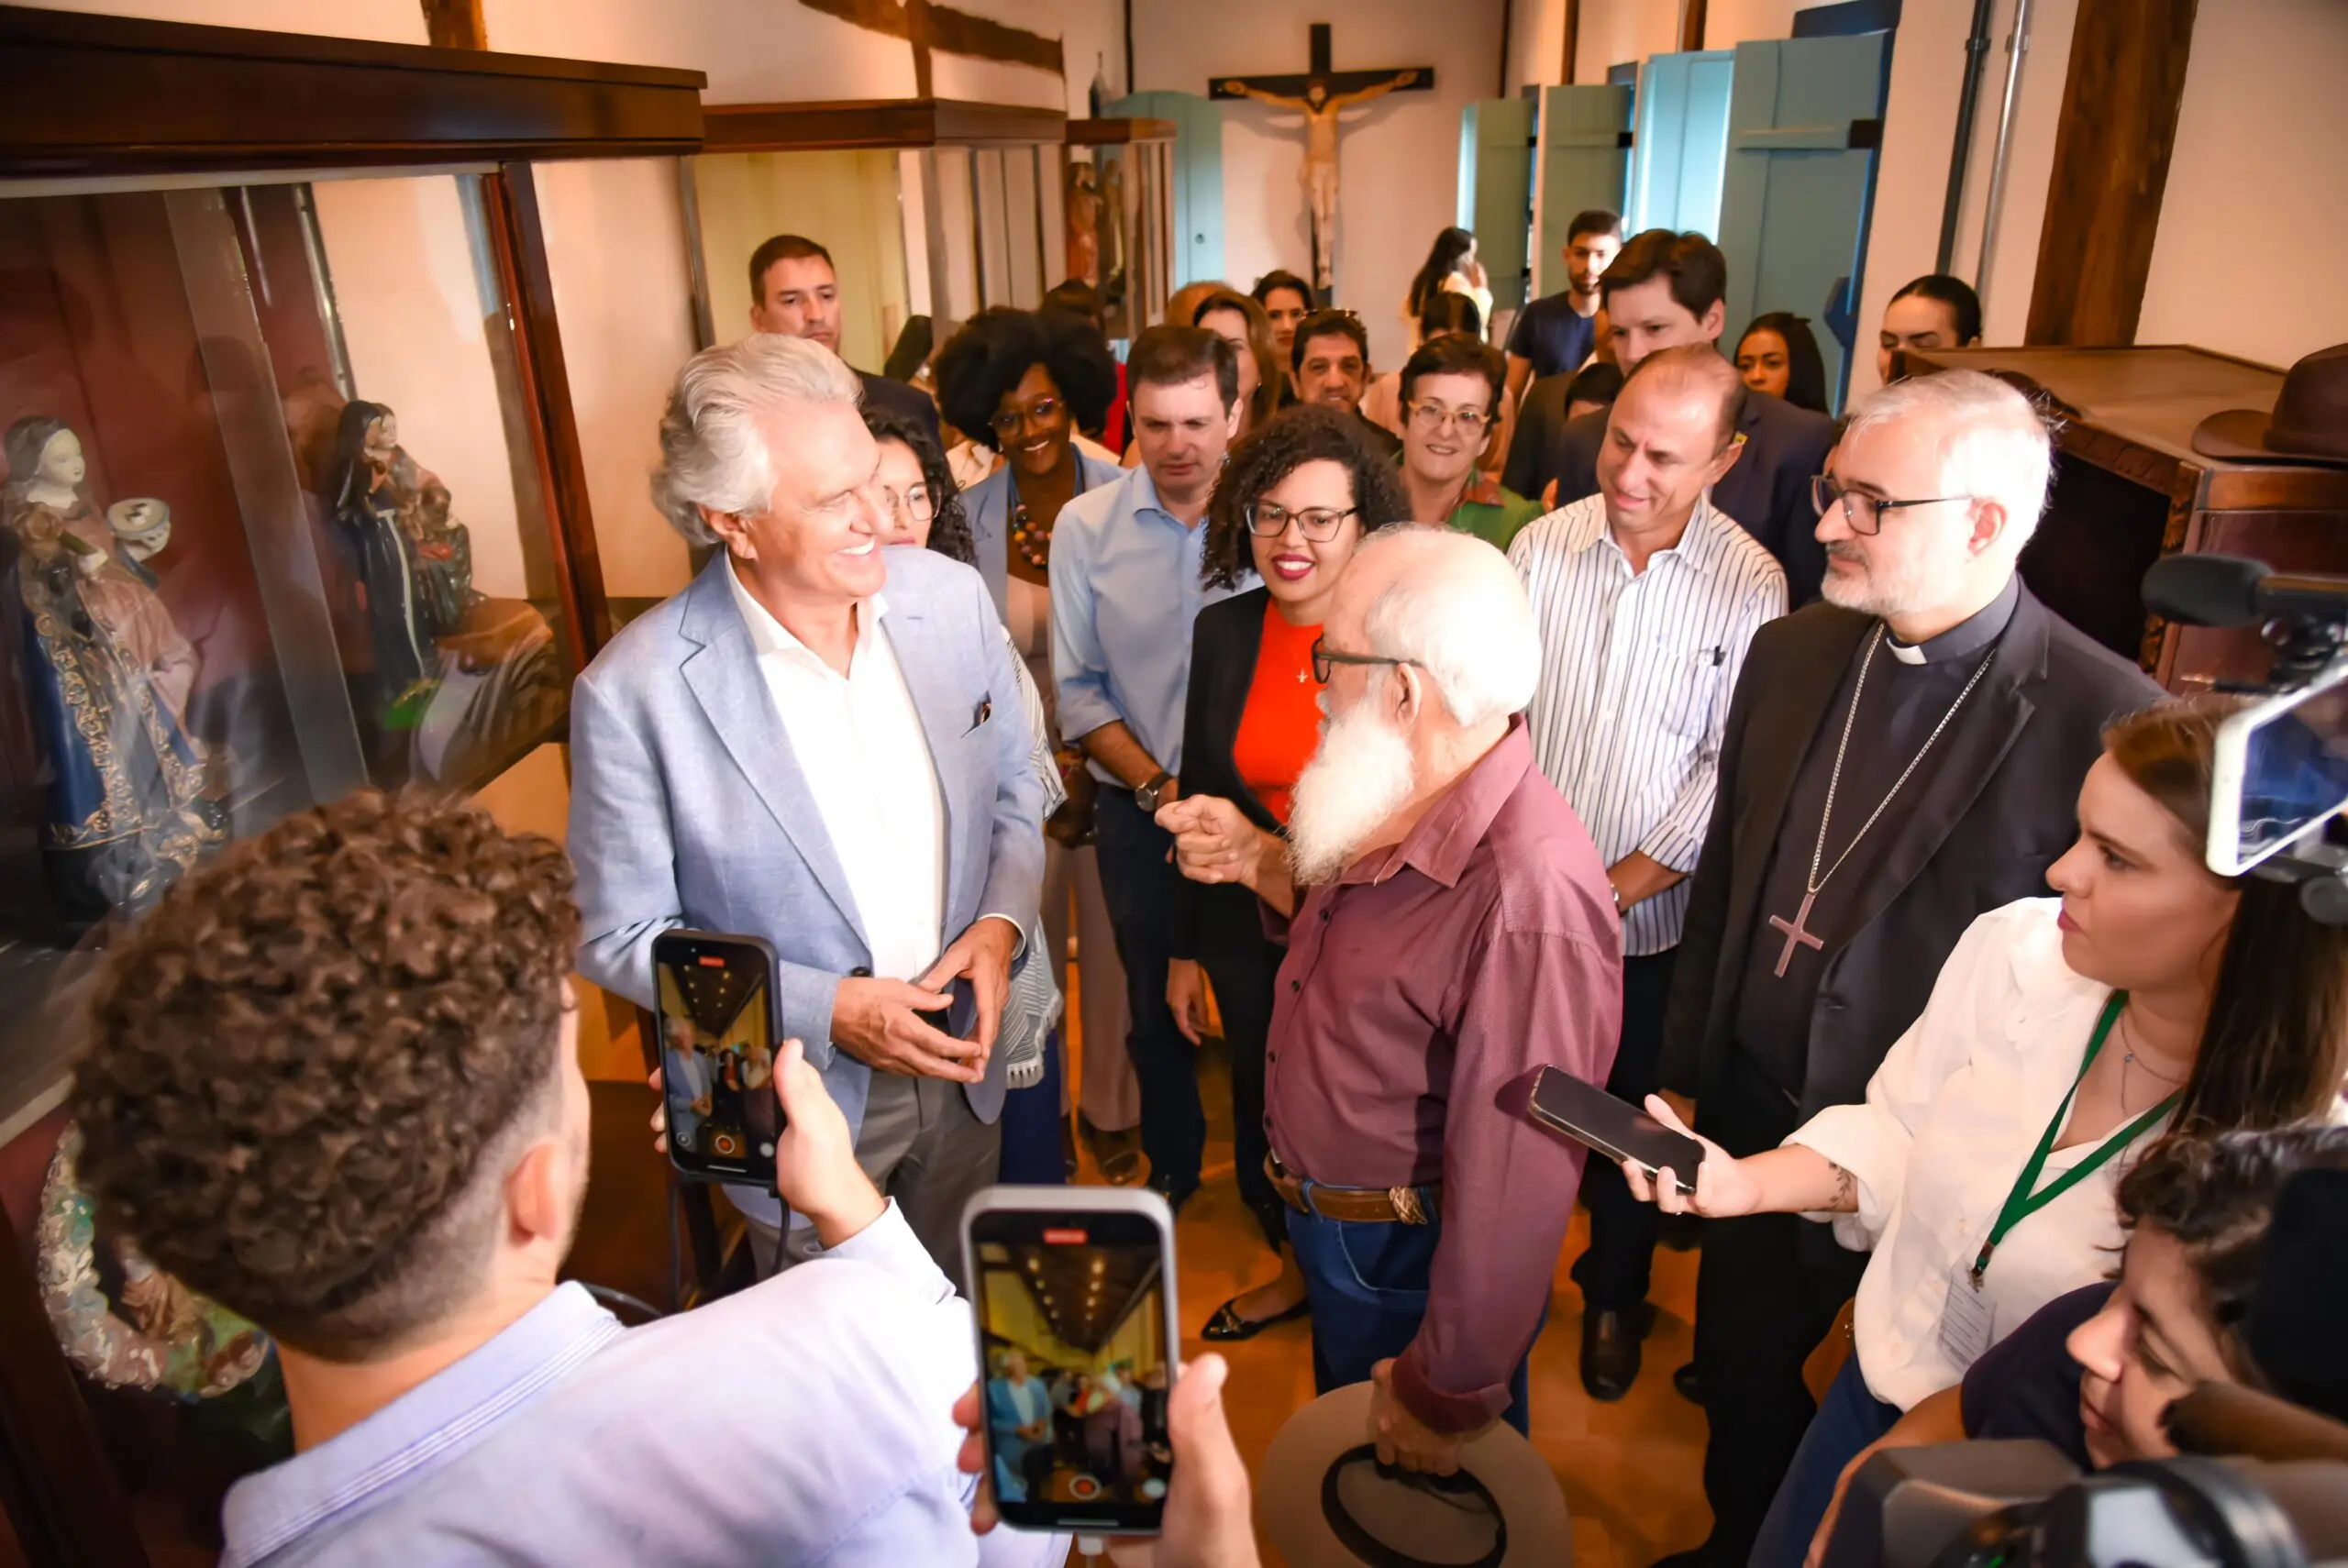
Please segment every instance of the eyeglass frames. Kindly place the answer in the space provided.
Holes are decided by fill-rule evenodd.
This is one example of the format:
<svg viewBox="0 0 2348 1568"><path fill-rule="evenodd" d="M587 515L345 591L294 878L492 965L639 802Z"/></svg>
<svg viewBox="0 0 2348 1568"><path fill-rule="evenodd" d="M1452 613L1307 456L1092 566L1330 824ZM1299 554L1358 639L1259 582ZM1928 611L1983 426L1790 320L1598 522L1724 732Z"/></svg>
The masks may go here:
<svg viewBox="0 0 2348 1568"><path fill-rule="evenodd" d="M1047 397L1039 399L1024 409L1005 409L998 411L990 420L991 426L997 434L1006 436L1015 434L1026 424L1032 424L1039 429L1048 427L1058 417L1060 406L1058 400Z"/></svg>
<svg viewBox="0 0 2348 1568"><path fill-rule="evenodd" d="M1408 404L1408 412L1419 428L1431 433L1438 430L1447 424L1454 424L1464 433L1471 436L1479 435L1494 422L1494 415L1480 410L1447 407L1427 400Z"/></svg>
<svg viewBox="0 0 2348 1568"><path fill-rule="evenodd" d="M1274 502L1258 502L1245 507L1244 515L1249 532L1256 536L1269 538L1280 536L1293 520L1305 540L1324 544L1335 538L1345 519L1357 515L1358 508L1337 510L1316 508L1292 512Z"/></svg>
<svg viewBox="0 0 2348 1568"><path fill-rule="evenodd" d="M1325 638L1316 638L1311 649L1312 670L1315 680L1324 686L1330 682L1334 667L1343 665L1368 667L1398 667L1414 664L1413 660L1394 657L1329 651L1325 646Z"/></svg>
<svg viewBox="0 0 2348 1568"><path fill-rule="evenodd" d="M1853 533L1871 537L1880 532L1883 513L1896 510L1978 499L1971 494L1903 500L1880 499L1842 488L1829 475L1815 475L1811 480L1811 496L1815 510L1821 518L1839 502Z"/></svg>

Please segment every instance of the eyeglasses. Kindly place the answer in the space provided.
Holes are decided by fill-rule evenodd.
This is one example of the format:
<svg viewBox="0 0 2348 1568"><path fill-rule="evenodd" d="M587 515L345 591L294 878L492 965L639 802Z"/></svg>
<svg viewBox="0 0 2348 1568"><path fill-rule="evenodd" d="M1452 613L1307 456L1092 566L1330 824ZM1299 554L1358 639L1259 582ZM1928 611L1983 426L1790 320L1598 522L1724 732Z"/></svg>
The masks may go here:
<svg viewBox="0 0 2348 1568"><path fill-rule="evenodd" d="M1334 666L1345 665L1370 667L1389 666L1397 667L1416 663L1410 659L1329 651L1325 646L1325 638L1316 638L1311 649L1312 670L1315 680L1324 686L1330 681Z"/></svg>
<svg viewBox="0 0 2348 1568"><path fill-rule="evenodd" d="M927 523L934 520L936 509L934 498L926 486L917 484L903 491L884 489L883 492L893 513L914 523Z"/></svg>
<svg viewBox="0 0 2348 1568"><path fill-rule="evenodd" d="M1057 399L1044 397L1024 409L1007 409L999 411L989 422L996 433L1006 436L1015 434L1025 424L1032 423L1039 427L1047 427L1059 416L1060 405Z"/></svg>
<svg viewBox="0 0 2348 1568"><path fill-rule="evenodd" d="M1422 430L1431 433L1438 430L1447 424L1454 424L1464 433L1472 436L1480 434L1493 420L1493 415L1482 411L1466 408L1452 408L1423 400L1407 406L1413 422Z"/></svg>
<svg viewBox="0 0 2348 1568"><path fill-rule="evenodd" d="M1821 518L1838 502L1844 507L1845 517L1854 534L1870 537L1880 532L1883 513L1895 510L1978 499L1971 494L1907 500L1879 499L1839 487L1829 475L1816 475L1811 479L1811 496L1816 512Z"/></svg>
<svg viewBox="0 0 2348 1568"><path fill-rule="evenodd" d="M1344 520L1357 514L1358 508L1337 510L1316 508L1292 512L1276 503L1259 501L1246 507L1244 514L1249 532L1256 536L1272 538L1282 535L1293 521L1306 541L1325 543L1335 538Z"/></svg>

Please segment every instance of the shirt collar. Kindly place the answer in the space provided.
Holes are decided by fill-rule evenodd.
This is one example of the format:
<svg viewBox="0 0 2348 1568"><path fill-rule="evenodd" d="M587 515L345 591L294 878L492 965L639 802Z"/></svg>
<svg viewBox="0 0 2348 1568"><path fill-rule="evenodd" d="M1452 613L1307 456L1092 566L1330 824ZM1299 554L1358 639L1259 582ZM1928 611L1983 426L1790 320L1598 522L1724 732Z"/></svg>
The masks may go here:
<svg viewBox="0 0 2348 1568"><path fill-rule="evenodd" d="M775 616L747 590L733 567L729 553L724 563L727 583L745 623L755 652L761 657L774 655L826 673L834 673L823 660L784 627ZM867 600L858 602L859 648L862 645L861 633L878 624L887 609L884 596L877 592Z"/></svg>
<svg viewBox="0 0 2348 1568"><path fill-rule="evenodd" d="M1970 657L1994 643L2006 631L2019 599L2019 575L2011 575L1998 598L1963 622L1938 635L1916 645L1904 644L1886 626L1886 649L1900 663L1913 665L1941 663Z"/></svg>
<svg viewBox="0 0 2348 1568"><path fill-rule="evenodd" d="M626 1331L577 1282L560 1286L515 1322L445 1370L318 1447L238 1482L225 1499L222 1520L228 1543L222 1568L256 1563L343 1514L362 1510L375 1498L425 1468L444 1463L493 1430L504 1418L534 1401Z"/></svg>
<svg viewBox="0 0 2348 1568"><path fill-rule="evenodd" d="M1708 492L1699 498L1678 544L1651 556L1649 564L1674 558L1689 569L1707 573L1719 562L1726 542L1722 529L1726 521L1712 504ZM1602 495L1594 494L1567 507L1567 551L1578 555L1602 541L1620 556L1622 547L1611 538Z"/></svg>
<svg viewBox="0 0 2348 1568"><path fill-rule="evenodd" d="M1461 503L1495 507L1503 505L1503 493L1500 484L1478 471L1463 494Z"/></svg>
<svg viewBox="0 0 2348 1568"><path fill-rule="evenodd" d="M1534 763L1524 716L1512 715L1503 737L1447 790L1397 845L1361 856L1338 878L1341 884L1384 882L1407 865L1446 888L1456 887L1475 848L1481 843L1502 805L1512 796Z"/></svg>

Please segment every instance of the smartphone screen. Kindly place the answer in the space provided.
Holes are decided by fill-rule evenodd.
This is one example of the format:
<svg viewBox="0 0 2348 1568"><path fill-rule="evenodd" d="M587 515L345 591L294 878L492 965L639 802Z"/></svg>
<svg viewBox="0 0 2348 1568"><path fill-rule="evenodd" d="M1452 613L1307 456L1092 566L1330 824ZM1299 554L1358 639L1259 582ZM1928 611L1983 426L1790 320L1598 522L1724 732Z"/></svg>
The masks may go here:
<svg viewBox="0 0 2348 1568"><path fill-rule="evenodd" d="M777 1032L773 1002L776 964L770 948L757 938L674 929L656 938L654 951L667 1132L671 1162L688 1175L772 1188L781 1111L771 1083Z"/></svg>
<svg viewBox="0 0 2348 1568"><path fill-rule="evenodd" d="M2254 864L2284 847L2348 803L2348 684L2312 690L2292 706L2262 716L2246 733L2238 812L2239 859L2243 865Z"/></svg>
<svg viewBox="0 0 2348 1568"><path fill-rule="evenodd" d="M1000 1188L976 1201L967 1225L983 1362L983 1424L995 1496L1004 1521L1021 1528L1146 1533L1157 1530L1172 1464L1166 1415L1177 1350L1168 1276L1171 1216L1137 1206L1122 1209L1084 1209L1054 1202L1061 1188ZM1054 1207L1002 1207L1027 1191Z"/></svg>

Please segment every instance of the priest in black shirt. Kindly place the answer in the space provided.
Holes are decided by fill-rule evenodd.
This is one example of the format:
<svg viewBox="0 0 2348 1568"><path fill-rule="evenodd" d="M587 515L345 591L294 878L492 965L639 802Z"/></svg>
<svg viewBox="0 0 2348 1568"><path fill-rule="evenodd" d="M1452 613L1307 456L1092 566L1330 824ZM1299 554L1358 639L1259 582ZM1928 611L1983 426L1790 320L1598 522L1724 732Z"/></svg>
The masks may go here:
<svg viewBox="0 0 2348 1568"><path fill-rule="evenodd" d="M2015 577L2015 559L2043 511L2052 465L2048 432L2022 395L1988 376L1962 371L1902 381L1857 406L1816 495L1825 601L1761 628L1731 701L1709 834L1696 873L1664 1036L1665 1079L1698 1096L1698 1129L1739 1156L1772 1147L1823 1106L1858 1101L1888 1049L1922 1011L1941 966L1977 915L2045 890L2044 872L2076 838L2076 797L2109 721L2161 697L2150 679L2052 614ZM1742 1565L1814 1407L1800 1375L1866 1262L1797 1215L1760 1215L1707 1224L1697 1294L1696 1374L1711 1427L1704 1477L1715 1520L1711 1539L1686 1561Z"/></svg>
<svg viewBox="0 0 2348 1568"><path fill-rule="evenodd" d="M1833 424L1826 415L1795 406L1769 393L1751 393L1738 425L1744 450L1710 496L1713 505L1741 525L1778 559L1787 575L1790 603L1800 606L1817 597L1823 562L1813 535L1809 489L1833 442ZM1645 355L1662 348L1717 342L1723 329L1726 262L1721 251L1700 234L1651 229L1633 237L1600 276L1600 290L1613 332L1613 358L1626 375ZM1541 496L1553 479L1556 484L1553 505L1561 506L1597 493L1596 459L1608 425L1604 412L1563 421L1564 401L1527 399L1511 442L1502 484L1521 496Z"/></svg>

